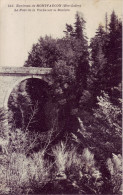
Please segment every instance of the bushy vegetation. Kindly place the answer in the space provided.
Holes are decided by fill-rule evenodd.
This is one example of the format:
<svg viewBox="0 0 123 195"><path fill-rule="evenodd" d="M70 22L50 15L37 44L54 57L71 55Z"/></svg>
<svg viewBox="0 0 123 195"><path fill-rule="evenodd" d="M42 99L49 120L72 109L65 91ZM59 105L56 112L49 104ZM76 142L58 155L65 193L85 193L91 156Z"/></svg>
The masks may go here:
<svg viewBox="0 0 123 195"><path fill-rule="evenodd" d="M52 76L53 85L49 87L45 82L38 82L30 80L22 83L12 93L9 100L9 123L7 123L8 113L1 109L0 112L0 147L1 151L0 158L0 194L95 194L122 194L122 121L121 98L121 48L122 38L121 34L122 24L113 10L109 22L106 14L106 27L99 25L96 34L90 41L90 45L88 46L87 38L85 32L85 21L83 17L80 13L76 13L74 25L66 24L65 36L60 39L54 39L51 37L40 38L37 44L33 45L32 49L24 66L43 67L50 67L53 69Z"/></svg>
<svg viewBox="0 0 123 195"><path fill-rule="evenodd" d="M120 136L116 126L115 132L117 130L118 135L113 132L110 132L110 129L105 130L101 129L102 136L99 137L100 130L95 136L95 124L90 127L84 125L80 118L78 118L80 129L78 129L78 134L70 133L64 141L60 141L54 145L52 144L53 138L53 130L47 135L47 139L39 134L30 134L30 131L22 131L21 129L17 129L13 130L8 128L8 136L6 136L5 131L1 127L1 133L3 136L0 141L1 145L0 165L1 169L0 179L1 183L0 193L3 194L32 194L36 193L40 194L49 193L69 193L73 194L78 193L87 194L117 194L121 194L122 174L122 159L120 150L116 147L117 143L114 141L110 142L108 135L113 136ZM100 118L100 114L104 114L104 110L102 113L98 111L98 115L94 111L94 117ZM5 118L0 118L3 125L4 123ZM111 117L107 117L107 120L111 121ZM98 125L101 128L100 122L98 120ZM103 137L107 135L107 140ZM88 144L84 144L85 141Z"/></svg>

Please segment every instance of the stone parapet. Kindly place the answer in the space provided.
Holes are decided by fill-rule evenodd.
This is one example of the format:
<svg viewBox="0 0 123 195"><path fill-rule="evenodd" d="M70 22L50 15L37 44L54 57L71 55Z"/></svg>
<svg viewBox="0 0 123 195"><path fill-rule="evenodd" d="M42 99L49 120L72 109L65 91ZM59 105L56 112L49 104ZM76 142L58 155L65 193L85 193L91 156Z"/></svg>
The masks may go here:
<svg viewBox="0 0 123 195"><path fill-rule="evenodd" d="M52 68L47 68L31 67L0 67L0 75L8 75L10 74L15 75L13 74L20 75L26 75L24 76L33 75L42 75L51 74L52 70Z"/></svg>

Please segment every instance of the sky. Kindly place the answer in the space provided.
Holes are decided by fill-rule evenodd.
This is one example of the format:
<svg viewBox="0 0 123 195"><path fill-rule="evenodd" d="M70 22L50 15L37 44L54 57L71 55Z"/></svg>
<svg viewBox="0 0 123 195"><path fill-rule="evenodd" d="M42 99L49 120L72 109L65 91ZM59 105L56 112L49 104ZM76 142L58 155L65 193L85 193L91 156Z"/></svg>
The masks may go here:
<svg viewBox="0 0 123 195"><path fill-rule="evenodd" d="M107 12L109 19L113 9L119 17L122 18L122 6L123 0L0 0L0 66L8 66L12 67L12 66L16 67L23 66L28 57L28 53L31 51L32 45L38 42L38 40L41 36L50 35L54 38L58 38L63 37L66 23L74 25L75 19L75 13L78 11L83 13L84 18L86 21L86 34L89 39L94 36L96 30L99 24L105 25L105 13ZM36 11L29 11L24 9L32 9ZM42 8L42 4L44 7L45 3L48 7ZM63 11L63 9L69 9L69 11ZM48 10L46 11L40 11L43 9ZM65 8L64 5L70 6ZM62 9L62 11L58 11L58 9ZM52 11L47 11L51 9Z"/></svg>

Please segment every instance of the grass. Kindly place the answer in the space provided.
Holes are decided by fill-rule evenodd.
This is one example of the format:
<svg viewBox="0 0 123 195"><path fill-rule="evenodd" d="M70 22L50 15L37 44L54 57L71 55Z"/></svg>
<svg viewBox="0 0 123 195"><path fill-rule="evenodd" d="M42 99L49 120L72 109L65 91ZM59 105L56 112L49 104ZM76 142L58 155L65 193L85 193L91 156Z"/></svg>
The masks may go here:
<svg viewBox="0 0 123 195"><path fill-rule="evenodd" d="M52 167L48 161L44 159L42 151L39 151L39 152L32 154L31 157L27 157L25 154L16 152L12 152L11 154L7 155L1 155L1 172L0 176L1 186L2 188L4 185L4 189L0 189L0 194L6 194L7 191L12 194L18 193L16 194L18 194L30 193L34 191L35 185L38 186L40 186L40 188L49 181L50 175L50 171L51 167Z"/></svg>
<svg viewBox="0 0 123 195"><path fill-rule="evenodd" d="M60 181L58 182L65 180L70 183L73 189L75 188L79 189L79 183L77 183L78 178L80 180L84 173L82 170L84 166L87 173L94 167L94 157L87 148L83 151L82 155L77 154L77 148L74 147L71 151L71 147L68 147L67 141L65 142L61 142L56 145L52 147L52 151L51 155L52 155L54 160L49 159L51 158L46 158L46 153L47 151L45 147L45 154L44 152L44 148L40 149L38 152L34 152L27 156L25 149L20 150L21 146L21 141L17 142L10 143L9 147L6 148L7 152L2 152L0 162L1 170L0 179L1 183L0 194L9 194L9 193L13 194L17 193L18 194L26 194L35 193L37 189L41 191L48 183L52 183L52 187L55 193L56 186L55 188L56 183L58 190L62 192L64 184L61 184L56 182ZM16 144L17 148L14 152L12 143ZM23 135L24 137L24 132ZM26 133L25 136L26 137Z"/></svg>
<svg viewBox="0 0 123 195"><path fill-rule="evenodd" d="M56 145L52 147L52 151L51 156L52 154L54 160L46 157L46 154L42 148L37 152L33 152L28 156L22 151L13 151L1 154L0 159L0 171L1 169L0 178L0 194L29 194L33 193L40 192L44 193L43 189L45 189L47 185L51 184L53 192L57 189L59 193L66 192L65 185L64 183L61 183L61 181L65 181L68 186L69 190L72 189L79 193L82 192L86 195L86 192L90 192L92 194L96 194L101 193L102 186L104 185L104 181L101 173L95 162L94 155L90 152L88 148L85 148L81 154L77 153L77 149L75 146L72 150L68 145L67 142L61 142ZM120 188L121 182L121 156L117 157L116 155L111 159L107 159L107 165L111 173L111 180L114 184L115 188L113 188L113 192L117 192ZM69 189L69 184L71 186Z"/></svg>
<svg viewBox="0 0 123 195"><path fill-rule="evenodd" d="M122 159L120 154L112 154L112 157L108 158L103 166L102 171L98 162L96 161L94 153L87 147L83 149L79 147L81 143L76 136L72 135L78 144L74 144L74 142L70 142L69 139L59 141L58 144L52 145L52 141L54 140L54 132L52 128L46 136L37 133L33 134L27 130L23 131L20 129L11 129L3 122L7 120L6 119L3 114L1 118L0 135L0 145L1 149L0 158L0 194L19 194L17 195L26 194L56 194L103 194L105 188L108 188L110 194L121 194L122 172ZM88 136L86 129L80 119L80 130L82 130L85 137ZM108 177L104 172L105 167L108 172Z"/></svg>

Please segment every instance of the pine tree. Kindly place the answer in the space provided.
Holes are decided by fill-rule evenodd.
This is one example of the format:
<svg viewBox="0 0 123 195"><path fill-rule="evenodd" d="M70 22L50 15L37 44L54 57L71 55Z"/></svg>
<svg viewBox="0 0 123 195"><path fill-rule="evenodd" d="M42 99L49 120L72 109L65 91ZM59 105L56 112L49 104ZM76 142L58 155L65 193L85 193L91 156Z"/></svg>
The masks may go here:
<svg viewBox="0 0 123 195"><path fill-rule="evenodd" d="M76 21L75 24L75 36L77 39L81 39L81 41L84 37L83 36L83 31L85 22L83 18L81 18L78 12L77 12L75 16Z"/></svg>
<svg viewBox="0 0 123 195"><path fill-rule="evenodd" d="M75 31L75 44L74 51L77 59L75 60L77 61L76 74L77 83L81 91L86 88L87 80L87 76L89 68L89 60L88 45L87 38L84 33L85 27L85 21L81 15L81 14L77 12L76 15L76 21L74 25ZM78 95L80 95L79 93Z"/></svg>
<svg viewBox="0 0 123 195"><path fill-rule="evenodd" d="M75 89L74 89L76 96L76 102L79 102L79 100L81 97L83 90L86 89L87 83L87 76L89 69L89 58L88 45L87 38L85 35L85 23L86 23L81 14L77 12L75 16L75 21L74 26L68 25L67 23L66 27L66 31L64 31L66 35L65 38L66 42L69 43L69 49L67 52L65 48L66 53L70 53L68 52L71 51L72 57L70 60L70 62L72 58L72 62L75 72L75 78L76 76L75 83ZM69 65L69 62L68 63Z"/></svg>
<svg viewBox="0 0 123 195"><path fill-rule="evenodd" d="M107 59L106 61L104 50L104 46L106 38L106 34L102 25L99 25L98 29L97 29L95 37L91 39L91 45L90 43L91 53L91 57L92 65L90 69L90 76L89 74L91 81L90 80L91 86L88 86L93 92L96 99L97 94L98 95L99 95L101 90L104 90L105 86L105 76L104 72L106 65Z"/></svg>
<svg viewBox="0 0 123 195"><path fill-rule="evenodd" d="M73 25L70 25L66 24L66 31L62 31L66 34L66 37L69 37L74 36L74 30L72 26Z"/></svg>
<svg viewBox="0 0 123 195"><path fill-rule="evenodd" d="M106 44L106 48L105 53L107 60L107 67L105 71L106 75L107 83L107 89L111 94L111 89L112 89L117 86L121 83L122 76L121 72L122 68L122 24L120 20L117 17L114 11L113 11L111 15L111 17L109 25L109 31L108 38Z"/></svg>
<svg viewBox="0 0 123 195"><path fill-rule="evenodd" d="M106 11L105 20L105 30L107 34L108 32L108 16Z"/></svg>
<svg viewBox="0 0 123 195"><path fill-rule="evenodd" d="M107 93L109 93L109 95L114 103L114 99L116 99L120 98L121 93L119 89L120 88L121 80L122 54L122 24L120 20L117 17L114 11L113 11L111 15L111 17L108 27L107 24L107 14L106 17L106 33L101 25L100 24L95 36L95 37L91 39L91 45L90 43L91 53L91 63L92 65L90 69L90 72L89 76L90 76L88 84L90 89L96 94L94 95L99 95L100 91L103 90ZM116 93L116 89L118 89L117 91Z"/></svg>

